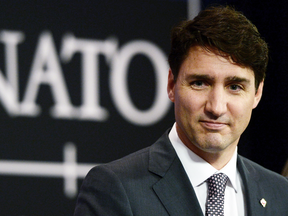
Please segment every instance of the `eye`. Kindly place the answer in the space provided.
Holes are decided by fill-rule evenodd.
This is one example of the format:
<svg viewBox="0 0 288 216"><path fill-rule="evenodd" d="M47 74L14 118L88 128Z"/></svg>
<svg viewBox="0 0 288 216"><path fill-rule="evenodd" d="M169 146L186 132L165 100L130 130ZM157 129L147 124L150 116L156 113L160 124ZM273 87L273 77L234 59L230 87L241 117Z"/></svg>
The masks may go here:
<svg viewBox="0 0 288 216"><path fill-rule="evenodd" d="M243 87L241 85L237 84L231 84L230 86L229 84L229 89L233 91L239 91L243 89Z"/></svg>
<svg viewBox="0 0 288 216"><path fill-rule="evenodd" d="M203 81L195 81L191 83L193 84L192 85L198 86L202 86L203 85Z"/></svg>
<svg viewBox="0 0 288 216"><path fill-rule="evenodd" d="M203 81L199 80L197 80L192 82L191 81L191 85L193 88L200 89L206 87L207 84Z"/></svg>

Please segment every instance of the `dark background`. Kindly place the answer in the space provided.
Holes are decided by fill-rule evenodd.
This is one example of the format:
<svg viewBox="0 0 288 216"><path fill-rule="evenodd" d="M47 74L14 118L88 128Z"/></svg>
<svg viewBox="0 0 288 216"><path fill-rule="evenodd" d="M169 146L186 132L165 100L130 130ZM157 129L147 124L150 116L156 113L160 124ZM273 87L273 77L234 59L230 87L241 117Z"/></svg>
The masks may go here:
<svg viewBox="0 0 288 216"><path fill-rule="evenodd" d="M145 40L157 45L167 56L169 52L169 36L171 27L187 17L187 0L134 0L62 1L39 1L1 0L0 5L0 30L20 31L25 34L25 40L18 46L19 92L21 102L27 87L27 82L39 37L44 31L49 31L52 35L58 54L61 47L63 36L67 33L73 33L75 37L94 40L104 40L112 36L118 39L118 50L124 45L135 40ZM37 97L37 102L42 108L41 114L35 117L23 116L10 116L2 105L0 97L0 117L1 121L0 140L0 160L63 162L63 146L68 142L73 142L77 147L77 162L93 164L108 162L150 145L168 128L172 126L174 119L172 104L168 113L153 125L141 126L128 122L118 111L111 96L109 85L110 68L103 56L99 56L100 104L108 110L111 116L105 121L100 121L64 119L57 119L50 116L50 109L54 103L50 87L42 84ZM240 141L239 150L241 154L274 171L281 173L288 157L287 136L288 119L287 110L288 104L287 91L288 85L287 60L287 46L288 26L287 11L288 7L285 1L272 1L264 0L260 1L246 0L214 1L202 0L202 8L212 4L231 4L244 13L257 27L268 43L271 51L263 98L256 110L253 111L252 120ZM63 192L63 178L4 175L0 173L0 197L1 215L7 216L18 215L73 215L76 198L67 198ZM137 107L142 110L148 109L153 102L155 91L155 79L152 66L148 59L142 56L136 56L131 63L129 69L129 78L128 82L130 96ZM60 60L62 70L72 103L75 107L81 105L81 58L79 54L75 54L67 64ZM0 42L0 64L1 72L5 77L6 73L4 46ZM83 179L78 179L79 188Z"/></svg>

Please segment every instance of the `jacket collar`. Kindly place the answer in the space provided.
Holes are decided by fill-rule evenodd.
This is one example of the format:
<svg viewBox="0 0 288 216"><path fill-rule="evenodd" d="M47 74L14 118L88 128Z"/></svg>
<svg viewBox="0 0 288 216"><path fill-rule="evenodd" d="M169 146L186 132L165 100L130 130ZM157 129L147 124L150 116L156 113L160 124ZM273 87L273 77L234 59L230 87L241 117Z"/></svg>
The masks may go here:
<svg viewBox="0 0 288 216"><path fill-rule="evenodd" d="M193 188L185 171L168 137L169 129L158 141L151 146L149 154L149 171L159 176L160 180L153 185L153 189L156 194L170 215L193 216L203 216L202 211ZM261 188L258 183L259 179L258 173L248 160L238 155L237 162L237 167L241 176L245 190L245 202L247 214L249 216L254 216L265 215L265 208L261 205L260 201L263 197Z"/></svg>
<svg viewBox="0 0 288 216"><path fill-rule="evenodd" d="M265 216L266 214L266 209L262 206L260 201L264 198L263 195L264 194L259 183L260 178L258 173L255 169L251 164L252 162L247 159L243 157L238 155L237 166L238 169L240 173L243 183L245 189L244 190L246 207L247 215L250 216L260 216L258 215Z"/></svg>
<svg viewBox="0 0 288 216"><path fill-rule="evenodd" d="M170 215L193 216L203 216L203 214L195 193L186 173L168 137L168 130L155 144L151 146L149 156L149 171L161 177L157 183L153 185L153 189L156 194Z"/></svg>

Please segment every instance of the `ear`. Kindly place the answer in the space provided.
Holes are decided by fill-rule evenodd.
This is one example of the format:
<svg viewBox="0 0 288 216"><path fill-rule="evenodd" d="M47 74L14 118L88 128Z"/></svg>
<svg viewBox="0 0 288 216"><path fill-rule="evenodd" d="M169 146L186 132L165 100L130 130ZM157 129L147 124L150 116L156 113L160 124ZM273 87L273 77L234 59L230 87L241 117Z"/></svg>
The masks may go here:
<svg viewBox="0 0 288 216"><path fill-rule="evenodd" d="M259 103L262 96L264 83L264 80L260 82L259 86L255 95L253 107L253 109L257 107L258 103Z"/></svg>
<svg viewBox="0 0 288 216"><path fill-rule="evenodd" d="M175 101L175 83L174 76L171 69L169 69L168 81L167 86L167 91L169 99L173 102Z"/></svg>

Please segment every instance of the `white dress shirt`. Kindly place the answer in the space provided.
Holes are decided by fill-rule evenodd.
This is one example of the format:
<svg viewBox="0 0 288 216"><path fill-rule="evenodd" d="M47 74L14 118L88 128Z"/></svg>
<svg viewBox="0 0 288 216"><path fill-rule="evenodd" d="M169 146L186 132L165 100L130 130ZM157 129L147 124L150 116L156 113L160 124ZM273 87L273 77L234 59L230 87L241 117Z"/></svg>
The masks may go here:
<svg viewBox="0 0 288 216"><path fill-rule="evenodd" d="M188 176L193 187L195 192L204 215L205 215L205 208L208 192L208 185L205 181L211 176L216 173L223 173L227 175L229 179L227 183L225 191L224 208L224 216L245 216L246 212L244 202L244 193L242 181L236 165L237 161L237 147L230 161L220 170L216 169L189 149L179 138L176 129L176 125L175 123L169 134L169 138Z"/></svg>

